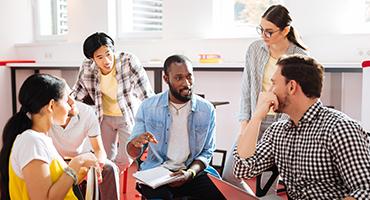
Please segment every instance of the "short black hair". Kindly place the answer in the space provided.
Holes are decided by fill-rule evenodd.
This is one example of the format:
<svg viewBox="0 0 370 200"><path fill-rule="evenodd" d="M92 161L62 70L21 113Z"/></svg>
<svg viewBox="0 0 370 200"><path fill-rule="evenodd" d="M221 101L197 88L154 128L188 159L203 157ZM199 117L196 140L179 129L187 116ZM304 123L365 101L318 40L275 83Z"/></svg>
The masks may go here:
<svg viewBox="0 0 370 200"><path fill-rule="evenodd" d="M293 80L297 82L301 87L303 92L307 97L312 98L320 98L321 94L323 82L324 72L323 66L314 59L308 56L297 54L281 57L277 62L277 66L281 67L281 73L285 78L287 83L288 81Z"/></svg>
<svg viewBox="0 0 370 200"><path fill-rule="evenodd" d="M114 43L113 39L106 34L102 32L96 32L88 37L84 42L83 47L83 52L86 57L86 58L90 59L94 57L93 56L94 52L102 46L107 46L113 50L114 50Z"/></svg>
<svg viewBox="0 0 370 200"><path fill-rule="evenodd" d="M170 65L173 63L181 63L186 65L191 64L191 60L185 56L181 55L173 55L171 56L170 56L165 60L164 65L164 72L167 76L168 74Z"/></svg>

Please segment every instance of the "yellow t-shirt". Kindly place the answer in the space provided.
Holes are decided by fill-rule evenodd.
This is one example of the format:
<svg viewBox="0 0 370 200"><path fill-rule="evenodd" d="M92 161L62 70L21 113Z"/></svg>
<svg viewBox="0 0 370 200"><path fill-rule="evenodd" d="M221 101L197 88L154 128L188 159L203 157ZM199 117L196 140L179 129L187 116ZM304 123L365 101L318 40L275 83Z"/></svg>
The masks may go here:
<svg viewBox="0 0 370 200"><path fill-rule="evenodd" d="M276 71L277 67L276 65L277 61L278 60L270 56L268 61L265 66L264 71L262 85L262 91L264 92L269 90L269 89L272 85L271 79L273 74Z"/></svg>
<svg viewBox="0 0 370 200"><path fill-rule="evenodd" d="M119 106L117 99L117 90L118 86L116 76L116 68L114 63L114 66L112 70L109 74L105 75L104 76L101 72L100 75L100 86L102 94L102 103L103 113L104 115L113 116L122 116L122 112Z"/></svg>
<svg viewBox="0 0 370 200"><path fill-rule="evenodd" d="M42 133L37 132L29 129L25 131L20 135L18 135L13 145L10 158L9 167L9 188L10 198L13 200L26 200L30 199L28 193L25 181L23 177L22 170L25 166L33 160L40 160L45 162L49 164L50 176L52 183L56 182L63 173L64 169L63 164L66 165L61 157L53 145L51 138ZM77 200L77 197L75 196L71 187L66 195L64 199L67 200Z"/></svg>
<svg viewBox="0 0 370 200"><path fill-rule="evenodd" d="M270 56L268 61L265 66L264 71L263 79L262 84L262 91L265 92L269 90L272 85L271 79L273 75L277 68L276 64L278 60ZM271 109L268 114L271 115L275 115L276 113Z"/></svg>

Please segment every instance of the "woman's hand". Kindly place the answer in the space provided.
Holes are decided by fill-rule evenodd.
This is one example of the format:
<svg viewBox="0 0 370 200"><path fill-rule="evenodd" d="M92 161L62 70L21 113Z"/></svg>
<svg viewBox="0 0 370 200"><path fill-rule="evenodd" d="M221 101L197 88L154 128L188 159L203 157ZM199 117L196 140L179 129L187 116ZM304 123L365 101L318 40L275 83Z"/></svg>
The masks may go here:
<svg viewBox="0 0 370 200"><path fill-rule="evenodd" d="M90 168L91 167L95 167L98 169L100 168L98 162L98 161L94 154L89 152L90 153L87 153L81 154L75 157L69 162L69 166L75 171L78 177L78 182L80 182L87 174Z"/></svg>

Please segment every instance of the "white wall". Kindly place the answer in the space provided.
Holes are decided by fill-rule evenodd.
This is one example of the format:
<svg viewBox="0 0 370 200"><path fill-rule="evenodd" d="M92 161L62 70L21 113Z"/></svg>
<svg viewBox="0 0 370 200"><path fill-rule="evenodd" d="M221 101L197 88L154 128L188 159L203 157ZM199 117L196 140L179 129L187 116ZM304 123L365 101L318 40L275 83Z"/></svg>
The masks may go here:
<svg viewBox="0 0 370 200"><path fill-rule="evenodd" d="M0 25L1 29L0 34L0 60L4 60L15 59L19 58L14 47L14 43L23 43L32 41L32 27L31 4L29 0L20 0L14 1L0 0ZM0 96L2 97L0 103L0 108L1 112L0 119L0 127L1 135L3 126L11 115L10 80L10 70L0 65ZM2 139L0 139L0 146L2 146Z"/></svg>
<svg viewBox="0 0 370 200"><path fill-rule="evenodd" d="M171 54L176 53L184 54L196 62L200 53L220 53L225 63L234 62L243 62L246 48L255 38L238 38L204 39L211 27L211 21L213 5L211 0L200 1L196 0L164 0L164 27L162 39L140 39L132 40L126 39L116 40L117 50L129 51L135 54L144 62L148 62L152 60L163 60ZM19 44L14 48L13 43L29 43L32 37L32 30L30 18L30 1L20 0L26 2L20 5L19 1L7 1L1 6L0 10L6 13L5 17L21 24L28 23L6 33L0 32L0 41L6 44L0 55L6 55L7 59L12 57L21 58L35 59L39 62L66 62L79 64L83 58L82 49L82 41L90 34L97 31L104 31L113 36L115 35L115 13L113 1L89 0L69 1L69 24L70 32L65 42ZM343 32L343 27L350 27L348 9L351 5L349 0L338 1L334 0L321 1L317 0L304 0L300 1L286 0L286 4L290 11L293 19L293 26L299 30L309 48L311 55L317 58L320 62L331 63L345 62L360 63L365 57L370 58L370 34L361 34L351 35L338 33ZM237 115L239 108L240 84L240 73L220 73L222 74L196 72L196 89L205 94L207 99L214 100L229 100L231 104L217 108L218 116L218 139L217 146L224 149L231 145L230 138L234 138L238 128ZM340 96L340 103L348 103L343 108L348 110L350 115L357 117L361 108L360 93L350 89L346 81L341 92L347 96ZM334 94L333 89L339 89L326 80L326 84L324 88L324 101L337 102L330 94ZM345 75L351 82L362 85L358 82L360 74ZM339 76L342 80L342 75L328 75L329 80ZM2 20L0 26L9 23ZM10 109L10 104L5 107Z"/></svg>

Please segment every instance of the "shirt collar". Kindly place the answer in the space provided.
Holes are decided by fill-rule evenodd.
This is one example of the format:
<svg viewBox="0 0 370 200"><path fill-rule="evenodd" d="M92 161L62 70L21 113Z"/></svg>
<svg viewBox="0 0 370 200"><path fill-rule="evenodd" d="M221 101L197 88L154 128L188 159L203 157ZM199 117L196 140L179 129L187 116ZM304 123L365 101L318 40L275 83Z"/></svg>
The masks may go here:
<svg viewBox="0 0 370 200"><path fill-rule="evenodd" d="M169 90L164 91L161 97L160 104L164 107L169 107ZM193 94L191 100L191 111L196 111L196 107L197 95Z"/></svg>
<svg viewBox="0 0 370 200"><path fill-rule="evenodd" d="M287 55L294 54L295 50L294 52L294 49L296 45L291 42L289 42L289 46L286 53ZM261 48L265 50L265 51L269 53L269 50L267 46L264 41L262 41L260 47Z"/></svg>
<svg viewBox="0 0 370 200"><path fill-rule="evenodd" d="M78 114L76 115L71 117L70 121L69 122L65 128L65 130L71 128L69 127L74 127L76 123L77 124L78 123L80 119L80 115Z"/></svg>
<svg viewBox="0 0 370 200"><path fill-rule="evenodd" d="M299 121L298 124L307 123L309 123L314 120L317 116L320 110L322 109L323 105L321 101L319 100L317 100L314 104L310 106ZM285 128L288 129L294 126L295 126L293 121L291 119L285 124Z"/></svg>

